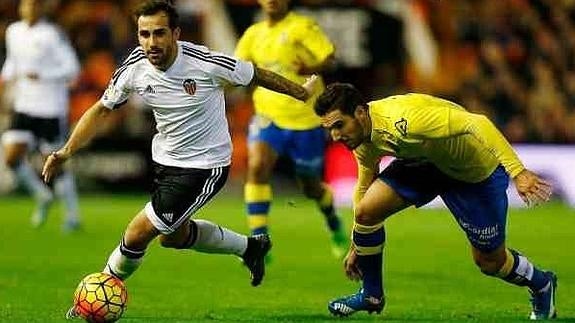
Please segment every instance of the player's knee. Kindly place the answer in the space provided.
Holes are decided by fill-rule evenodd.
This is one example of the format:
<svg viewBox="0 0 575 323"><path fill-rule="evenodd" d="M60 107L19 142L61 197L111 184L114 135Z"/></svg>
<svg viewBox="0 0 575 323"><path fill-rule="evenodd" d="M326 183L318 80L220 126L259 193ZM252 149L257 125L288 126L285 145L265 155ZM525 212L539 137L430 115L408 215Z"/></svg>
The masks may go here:
<svg viewBox="0 0 575 323"><path fill-rule="evenodd" d="M302 187L302 191L305 197L309 199L313 199L316 200L321 198L322 197L323 189L322 191L321 185L317 184L316 185L308 184L303 184Z"/></svg>
<svg viewBox="0 0 575 323"><path fill-rule="evenodd" d="M495 259L491 259L478 257L474 259L475 263L482 273L489 276L493 276L497 274L501 268L501 264Z"/></svg>
<svg viewBox="0 0 575 323"><path fill-rule="evenodd" d="M13 170L17 168L19 165L22 159L15 157L6 156L5 161L5 165L9 168Z"/></svg>
<svg viewBox="0 0 575 323"><path fill-rule="evenodd" d="M360 203L354 208L354 212L355 222L356 223L366 226L372 226L381 223L381 219L375 214L371 212Z"/></svg>
<svg viewBox="0 0 575 323"><path fill-rule="evenodd" d="M271 169L273 166L269 161L263 158L258 158L260 157L254 158L250 157L248 160L248 165L247 176L249 181L260 183L264 183L268 181L271 173Z"/></svg>
<svg viewBox="0 0 575 323"><path fill-rule="evenodd" d="M170 235L161 235L159 239L160 241L160 245L165 248L180 249L183 244L179 239Z"/></svg>

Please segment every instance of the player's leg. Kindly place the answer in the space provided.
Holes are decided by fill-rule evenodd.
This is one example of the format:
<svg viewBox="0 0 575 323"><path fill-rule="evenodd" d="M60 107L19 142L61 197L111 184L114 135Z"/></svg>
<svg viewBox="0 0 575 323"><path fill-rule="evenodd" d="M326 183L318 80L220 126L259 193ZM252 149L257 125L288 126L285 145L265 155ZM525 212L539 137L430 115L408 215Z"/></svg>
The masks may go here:
<svg viewBox="0 0 575 323"><path fill-rule="evenodd" d="M212 169L185 169L154 164L155 179L151 202L146 205L145 210L147 218L161 234L160 242L163 247L182 249L193 249L200 252L207 253L228 254L241 256L252 275L252 285L256 286L260 284L264 274L264 257L272 246L268 236L264 234L248 238L243 235L209 221L196 219L190 220L191 216L212 199L223 187L227 178L229 167L220 167Z"/></svg>
<svg viewBox="0 0 575 323"><path fill-rule="evenodd" d="M437 183L438 171L430 164L397 159L380 173L359 202L354 206L354 217L355 221L352 237L353 241L352 246L355 250L357 267L362 275L362 289L356 294L337 299L329 303L328 308L330 312L336 315L346 316L358 311L379 312L383 309L384 301L383 278L382 270L383 266L383 251L385 240L385 231L383 221L388 217L411 205L420 206L429 202L437 195L436 188L432 183Z"/></svg>
<svg viewBox="0 0 575 323"><path fill-rule="evenodd" d="M503 168L499 167L491 176L482 182L474 184L459 183L455 185L442 196L446 204L452 212L471 243L473 259L482 272L487 275L497 277L505 281L518 286L527 286L532 294L533 312L532 319L549 318L555 316L554 301L554 295L556 284L556 278L553 273L544 271L534 266L528 258L515 251L506 247L505 242L506 223L508 204L506 192L509 180Z"/></svg>
<svg viewBox="0 0 575 323"><path fill-rule="evenodd" d="M283 143L280 130L268 120L262 117L256 116L252 119L249 127L248 142L248 164L244 191L244 195L247 211L247 219L252 235L263 234L268 234L268 219L272 198L272 188L270 183L271 175Z"/></svg>
<svg viewBox="0 0 575 323"><path fill-rule="evenodd" d="M44 223L46 219L48 210L53 200L53 194L49 187L42 181L27 159L27 153L35 144L35 138L33 132L29 129L33 127L36 119L16 112L12 121L11 128L4 133L2 137L2 142L6 165L14 171L18 180L36 199L37 205L32 217L32 224L37 227Z"/></svg>
<svg viewBox="0 0 575 323"><path fill-rule="evenodd" d="M131 276L138 268L142 261L149 243L161 233L155 227L147 216L144 208L136 215L128 225L122 238L119 245L116 247L109 257L103 272L111 274L122 280L124 280Z"/></svg>
<svg viewBox="0 0 575 323"><path fill-rule="evenodd" d="M63 227L63 231L71 231L79 229L80 224L79 213L79 205L76 185L73 173L68 168L64 168L54 179L55 187L55 191L64 204L65 212ZM36 136L39 140L39 148L41 153L46 156L57 149L62 146L67 131L66 120L63 118L52 118L43 120L39 127L35 129Z"/></svg>
<svg viewBox="0 0 575 323"><path fill-rule="evenodd" d="M298 183L306 197L315 200L321 212L324 216L326 225L331 234L332 242L332 253L336 258L340 258L344 256L347 248L347 238L343 226L334 206L334 201L333 192L329 186L322 181L325 147L325 131L321 127L303 131L290 131L290 142L287 153L293 161L295 165L295 170Z"/></svg>
<svg viewBox="0 0 575 323"><path fill-rule="evenodd" d="M112 275L122 280L129 278L139 267L145 254L147 247L152 240L159 235L159 232L147 217L145 210L143 209L134 217L127 227L119 245L112 251L102 272ZM74 304L66 313L65 318L72 319L78 317Z"/></svg>
<svg viewBox="0 0 575 323"><path fill-rule="evenodd" d="M355 218L352 239L352 247L355 251L356 259L356 266L361 273L362 287L358 293L331 301L327 307L333 315L347 316L358 311L376 312L380 313L385 303L383 285L383 251L385 239L384 219L412 204L398 195L392 187L380 180L375 180L361 200L354 208Z"/></svg>
<svg viewBox="0 0 575 323"><path fill-rule="evenodd" d="M532 311L529 319L536 320L554 318L556 317L555 301L555 291L557 287L557 278L553 272L543 270L535 266L527 257L512 249L507 248L504 243L495 250L487 252L472 246L472 253L475 262L484 274L497 277L509 283L519 286L527 286L531 295Z"/></svg>
<svg viewBox="0 0 575 323"><path fill-rule="evenodd" d="M347 235L340 218L336 212L334 205L333 191L326 183L322 182L320 178L316 176L308 176L299 174L297 178L303 192L306 197L315 200L320 210L324 217L327 228L331 235L332 249L332 255L336 258L340 259L345 255L348 245L348 240Z"/></svg>
<svg viewBox="0 0 575 323"><path fill-rule="evenodd" d="M66 169L55 178L55 190L59 197L61 198L65 208L65 217L63 227L63 231L73 231L80 228L79 206L78 195L74 175L69 169Z"/></svg>

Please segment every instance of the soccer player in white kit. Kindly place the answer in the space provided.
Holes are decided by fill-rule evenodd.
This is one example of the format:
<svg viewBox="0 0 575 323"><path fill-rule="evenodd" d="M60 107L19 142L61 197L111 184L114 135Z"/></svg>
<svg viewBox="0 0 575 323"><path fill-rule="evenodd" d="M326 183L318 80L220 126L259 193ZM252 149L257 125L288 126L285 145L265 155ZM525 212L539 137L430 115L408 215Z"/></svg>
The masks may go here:
<svg viewBox="0 0 575 323"><path fill-rule="evenodd" d="M200 252L238 255L251 273L251 285L256 286L261 283L264 273L264 257L271 247L268 235L248 237L208 221L189 218L218 192L225 183L231 160L231 141L225 116L224 85L246 86L251 84L262 86L304 100L308 98L314 83L309 81L305 88L269 71L257 68L251 64L189 42L179 41L180 29L177 24L178 17L174 8L165 1L148 0L136 11L139 45L115 72L105 93L82 117L65 145L47 158L43 171L44 180L49 181L56 169L91 139L100 125L105 123L109 115L127 101L130 93L138 93L147 105L151 106L158 128L152 143L152 158L155 163L151 199L129 224L119 245L109 258L103 271L125 280L139 267L149 243L158 236L163 247L179 249L192 249ZM72 307L66 317L74 317L75 313Z"/></svg>
<svg viewBox="0 0 575 323"><path fill-rule="evenodd" d="M79 71L79 63L75 53L67 38L57 25L42 19L42 0L22 0L19 5L20 20L10 25L6 31L7 57L2 68L1 75L1 83L11 83L14 97L11 127L1 136L6 165L14 171L19 181L33 194L37 201L37 206L32 217L33 226L38 227L45 223L48 209L54 198L52 190L45 185L27 160L27 152L37 149L45 156L62 144L68 129L67 122L69 99L69 83L76 78ZM65 170L56 177L55 184L56 191L63 200L66 210L63 230L73 230L78 228L78 199L74 180L70 171Z"/></svg>

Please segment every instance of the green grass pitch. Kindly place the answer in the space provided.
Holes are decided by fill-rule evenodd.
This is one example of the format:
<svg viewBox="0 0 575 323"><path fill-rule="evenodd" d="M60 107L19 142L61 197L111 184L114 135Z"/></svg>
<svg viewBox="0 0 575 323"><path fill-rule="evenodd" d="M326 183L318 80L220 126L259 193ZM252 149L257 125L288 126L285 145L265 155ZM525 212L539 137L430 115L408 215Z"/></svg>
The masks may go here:
<svg viewBox="0 0 575 323"><path fill-rule="evenodd" d="M529 311L527 291L481 275L472 262L467 242L451 216L444 210L409 210L388 219L385 272L387 304L382 316L370 316L362 312L346 319L330 317L325 306L331 298L356 291L358 285L345 279L340 262L330 256L328 236L321 217L312 203L295 194L291 196L278 196L272 207L273 263L269 266L264 284L256 289L250 286L247 272L234 257L164 249L155 242L150 248L143 264L135 275L127 281L129 304L122 322L316 322L412 321L493 322L525 321ZM46 226L36 231L29 226L29 214L33 205L27 197L0 196L0 322L62 322L64 313L71 303L72 293L79 280L85 275L102 269L109 253L117 244L127 222L146 202L147 196L84 195L80 198L84 224L83 232L67 235L60 231L60 207L56 205ZM559 278L557 307L560 321L575 321L575 212L560 204L554 203L527 210L512 210L509 217L508 245L523 252L538 265L555 270ZM238 193L219 196L197 215L242 232L247 232L243 211L244 206ZM351 223L351 210L341 210L348 227Z"/></svg>

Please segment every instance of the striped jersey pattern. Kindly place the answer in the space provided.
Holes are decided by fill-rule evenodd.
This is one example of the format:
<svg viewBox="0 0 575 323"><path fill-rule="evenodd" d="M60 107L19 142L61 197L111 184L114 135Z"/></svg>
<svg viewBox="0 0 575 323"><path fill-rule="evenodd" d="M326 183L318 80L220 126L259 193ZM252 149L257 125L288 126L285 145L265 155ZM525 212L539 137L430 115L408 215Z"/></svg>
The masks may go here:
<svg viewBox="0 0 575 323"><path fill-rule="evenodd" d="M153 109L157 130L152 143L152 157L155 162L168 166L206 169L227 166L231 163L231 142L225 113L224 86L228 84L243 86L250 84L254 74L254 68L252 64L221 53L211 51L206 47L183 41L178 41L177 56L173 64L165 71L158 70L148 61L141 47L135 48L114 73L107 89L101 99L102 104L110 109L116 109L123 105L132 93L138 94L146 105Z"/></svg>

